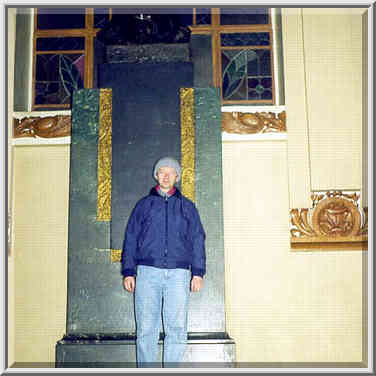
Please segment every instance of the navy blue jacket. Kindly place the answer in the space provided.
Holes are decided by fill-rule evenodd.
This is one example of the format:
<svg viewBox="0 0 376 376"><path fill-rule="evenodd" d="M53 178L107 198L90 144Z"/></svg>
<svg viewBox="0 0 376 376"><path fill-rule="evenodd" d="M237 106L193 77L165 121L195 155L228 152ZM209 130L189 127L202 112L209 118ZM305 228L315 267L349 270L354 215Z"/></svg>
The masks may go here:
<svg viewBox="0 0 376 376"><path fill-rule="evenodd" d="M171 269L178 268L191 269L192 275L204 276L206 269L205 235L198 212L194 204L176 189L174 194L168 198L162 197L154 187L148 196L141 199L136 205L127 224L122 255L122 273L124 277L136 275L136 265L145 265Z"/></svg>

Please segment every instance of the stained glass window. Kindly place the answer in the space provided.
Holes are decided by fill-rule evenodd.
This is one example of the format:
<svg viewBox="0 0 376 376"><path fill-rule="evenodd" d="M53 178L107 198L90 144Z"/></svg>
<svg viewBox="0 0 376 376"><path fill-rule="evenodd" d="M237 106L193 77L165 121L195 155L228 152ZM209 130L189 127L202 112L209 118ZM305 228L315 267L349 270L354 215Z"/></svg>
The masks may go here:
<svg viewBox="0 0 376 376"><path fill-rule="evenodd" d="M280 28L280 13L278 9L257 7L253 5L245 6L230 5L221 7L208 8L207 21L200 21L199 15L206 15L206 8L195 8L195 22L190 28L194 34L207 34L211 35L212 50L213 86L221 88L222 104L248 104L267 105L274 104L283 97L279 76L275 78L275 71L280 72ZM274 45L278 47L277 52L273 52ZM274 30L277 30L277 36L274 35Z"/></svg>
<svg viewBox="0 0 376 376"><path fill-rule="evenodd" d="M33 93L33 110L40 110L54 108L69 108L73 91L85 87L90 87L92 77L90 71L93 61L87 61L86 56L92 54L93 44L90 36L93 32L94 16L88 23L88 16L92 13L84 8L40 8L36 9L36 21L34 36L35 41L34 60Z"/></svg>
<svg viewBox="0 0 376 376"><path fill-rule="evenodd" d="M269 24L269 15L268 8L255 8L250 7L246 8L220 8L220 25L252 25Z"/></svg>
<svg viewBox="0 0 376 376"><path fill-rule="evenodd" d="M211 23L211 9L209 8L196 8L196 25L210 25Z"/></svg>
<svg viewBox="0 0 376 376"><path fill-rule="evenodd" d="M272 104L275 100L272 44L273 36L271 8L244 7L202 8L138 8L131 7L99 8L51 8L43 7L36 9L34 65L34 94L33 110L45 107L69 108L70 94L75 88L92 87L93 81L94 34L99 39L100 32L109 28L108 34L112 36L111 29L124 24L124 18L134 14L133 21L151 22L152 15L157 20L151 29L153 37L167 31L158 24L159 21L164 27L170 21L170 27L180 28L178 34L182 42L186 43L185 38L190 38L190 33L187 25L192 25L194 33L208 33L212 34L213 52L213 85L221 88L223 103L259 103ZM176 17L177 25L171 23L172 14Z"/></svg>
<svg viewBox="0 0 376 376"><path fill-rule="evenodd" d="M244 20L238 24L242 24L243 31L238 31L235 27L227 32L228 28L221 30L220 35L220 54L221 70L222 100L226 103L247 101L249 103L266 104L270 104L274 102L274 86L272 60L272 32L270 24L264 26L264 23L269 23L269 10L265 8L257 8L239 9L221 8L221 23L224 17L235 25L238 20ZM252 32L248 31L244 26L246 19L252 24Z"/></svg>
<svg viewBox="0 0 376 376"><path fill-rule="evenodd" d="M100 28L104 26L108 21L110 17L109 10L109 8L94 8L94 27L96 28Z"/></svg>
<svg viewBox="0 0 376 376"><path fill-rule="evenodd" d="M39 105L64 104L69 104L71 95L73 91L78 89L83 88L84 77L85 57L83 54L38 54L36 62L35 87L35 95L34 104Z"/></svg>
<svg viewBox="0 0 376 376"><path fill-rule="evenodd" d="M266 32L261 32L257 33L221 33L221 45L224 46L268 46L270 43L270 34Z"/></svg>
<svg viewBox="0 0 376 376"><path fill-rule="evenodd" d="M62 50L60 51L67 50L85 50L85 38L81 37L65 37L63 38L37 38L36 49L38 51L53 51Z"/></svg>
<svg viewBox="0 0 376 376"><path fill-rule="evenodd" d="M244 100L269 101L273 99L272 90L272 77L270 57L270 50L264 49L246 49L242 50L233 49L229 50L222 50L222 95L224 100Z"/></svg>
<svg viewBox="0 0 376 376"><path fill-rule="evenodd" d="M41 30L50 29L70 29L85 28L85 8L37 8L37 29Z"/></svg>

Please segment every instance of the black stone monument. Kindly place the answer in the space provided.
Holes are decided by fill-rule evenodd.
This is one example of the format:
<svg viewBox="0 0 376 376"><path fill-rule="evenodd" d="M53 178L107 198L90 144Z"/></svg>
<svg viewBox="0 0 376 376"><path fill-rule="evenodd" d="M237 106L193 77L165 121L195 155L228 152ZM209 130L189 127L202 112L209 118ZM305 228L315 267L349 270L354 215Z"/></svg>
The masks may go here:
<svg viewBox="0 0 376 376"><path fill-rule="evenodd" d="M182 150L180 88L198 86L201 77L207 77L190 60L189 44L181 44L177 53L173 53L174 45L160 48L156 54L155 46L137 49L137 54L124 47L124 61L119 55L121 48L116 49L116 62L108 62L99 66L98 82L100 87L112 89L112 216L110 221L99 221L96 214L98 186L97 181L99 125L101 113L100 102L101 89L84 89L73 94L70 181L68 267L67 334L56 344L56 367L136 367L136 352L135 348L136 332L134 317L133 296L123 289L119 262L111 262L110 251L121 249L126 223L137 200L146 195L155 183L152 178L152 166L160 156L170 155L180 159ZM221 143L221 108L219 90L211 87L194 87L194 98L194 173L195 203L199 211L206 232L207 268L203 290L197 294L191 294L188 327L188 345L183 367L233 367L235 359L235 342L226 334L224 291L224 260L223 237ZM163 330L159 338L162 357ZM195 45L203 46L199 39ZM168 56L175 56L170 62Z"/></svg>

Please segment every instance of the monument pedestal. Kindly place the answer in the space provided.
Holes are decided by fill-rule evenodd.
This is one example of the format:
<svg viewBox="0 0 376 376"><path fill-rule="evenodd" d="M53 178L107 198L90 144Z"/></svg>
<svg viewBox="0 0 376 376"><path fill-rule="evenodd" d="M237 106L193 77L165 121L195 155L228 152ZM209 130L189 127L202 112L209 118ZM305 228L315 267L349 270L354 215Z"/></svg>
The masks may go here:
<svg viewBox="0 0 376 376"><path fill-rule="evenodd" d="M56 368L136 368L136 337L133 335L117 335L109 336L100 335L96 336L66 336L56 344ZM213 368L234 367L235 345L232 339L230 339L226 333L189 333L187 348L183 363L179 364L178 367ZM147 367L152 368L162 368L163 338L160 338L159 345L160 350L158 363L148 364ZM174 363L163 367L176 367Z"/></svg>

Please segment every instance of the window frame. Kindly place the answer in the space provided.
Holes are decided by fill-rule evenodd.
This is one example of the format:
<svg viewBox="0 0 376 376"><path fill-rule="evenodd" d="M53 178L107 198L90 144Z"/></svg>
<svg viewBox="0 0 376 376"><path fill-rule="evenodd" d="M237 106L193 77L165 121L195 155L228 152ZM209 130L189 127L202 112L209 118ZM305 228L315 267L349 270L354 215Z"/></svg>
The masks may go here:
<svg viewBox="0 0 376 376"><path fill-rule="evenodd" d="M273 49L274 43L274 37L272 21L272 8L268 8L269 18L269 24L245 25L220 25L220 8L211 8L211 25L196 25L196 8L194 8L193 15L193 24L190 28L192 33L197 34L211 34L212 40L213 81L213 86L220 89L221 103L224 105L231 105L235 104L242 105L247 105L251 104L260 105L276 105L277 100L276 95L276 81L274 65L274 53ZM226 49L269 49L270 51L272 84L272 100L224 100L222 90L222 66L221 51ZM242 33L251 33L254 32L267 32L270 36L269 46L221 46L221 34Z"/></svg>
<svg viewBox="0 0 376 376"><path fill-rule="evenodd" d="M210 8L211 21L211 25L196 25L197 8L192 8L192 25L190 28L192 34L204 34L211 35L212 43L213 86L220 89L221 103L224 105L277 105L276 80L277 82L275 67L274 34L273 25L272 8L268 8L269 18L269 24L239 25L220 25L220 8ZM37 29L38 8L34 8L33 52L32 61L32 110L66 109L70 109L70 104L35 104L36 84L36 65L37 55L46 54L57 54L80 53L84 55L85 64L84 77L84 88L93 88L94 74L93 70L94 64L94 40L97 34L100 29L94 27L94 8L85 8L85 28L71 29ZM222 51L227 49L266 49L270 50L270 60L272 83L272 99L256 100L224 100L222 90ZM85 46L84 50L80 50L70 51L66 50L50 51L37 51L36 47L38 38L46 38L49 37L81 37L85 38ZM269 46L221 46L221 34L242 33L251 33L253 32L268 32L270 37ZM112 17L112 8L107 8L110 21Z"/></svg>
<svg viewBox="0 0 376 376"><path fill-rule="evenodd" d="M100 29L94 27L94 8L85 8L85 28L69 29L38 29L37 26L38 8L34 8L33 48L32 67L32 110L65 109L70 109L70 104L35 104L36 84L36 69L37 55L46 54L71 54L82 53L84 56L84 88L93 88L94 71L93 73L94 55L94 39L97 33ZM52 38L77 37L81 37L85 38L85 46L84 50L75 50L37 51L37 38Z"/></svg>

